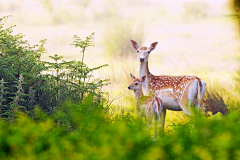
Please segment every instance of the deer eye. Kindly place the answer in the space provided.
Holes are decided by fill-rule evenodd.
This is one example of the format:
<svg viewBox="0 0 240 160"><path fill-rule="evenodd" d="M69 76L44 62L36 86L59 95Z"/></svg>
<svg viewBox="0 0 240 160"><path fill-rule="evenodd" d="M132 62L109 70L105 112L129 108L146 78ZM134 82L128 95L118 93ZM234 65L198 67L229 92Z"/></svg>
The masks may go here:
<svg viewBox="0 0 240 160"><path fill-rule="evenodd" d="M150 51L147 52L150 53Z"/></svg>
<svg viewBox="0 0 240 160"><path fill-rule="evenodd" d="M138 85L138 83L135 83L135 85Z"/></svg>
<svg viewBox="0 0 240 160"><path fill-rule="evenodd" d="M137 54L139 52L137 49Z"/></svg>

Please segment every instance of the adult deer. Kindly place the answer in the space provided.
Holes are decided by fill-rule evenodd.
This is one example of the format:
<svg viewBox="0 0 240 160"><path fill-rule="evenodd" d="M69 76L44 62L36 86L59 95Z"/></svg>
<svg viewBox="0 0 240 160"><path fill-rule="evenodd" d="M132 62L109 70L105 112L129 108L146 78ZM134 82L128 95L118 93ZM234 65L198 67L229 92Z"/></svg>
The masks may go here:
<svg viewBox="0 0 240 160"><path fill-rule="evenodd" d="M137 58L139 62L140 66L140 77L146 75L146 79L143 83L144 90L148 95L152 94L156 96L160 97L163 103L164 113L164 118L166 114L166 109L177 111L183 111L189 115L194 115L192 107L194 106L199 109L201 105L202 99L204 95L206 87L206 83L198 77L194 76L186 76L188 75L176 76L164 75L156 76L150 73L148 65L148 59L150 54L157 46L158 42L155 42L150 45L150 47L140 47L134 40L130 40L133 47L137 52Z"/></svg>
<svg viewBox="0 0 240 160"><path fill-rule="evenodd" d="M130 73L130 74L132 81L131 81L129 86L128 87L129 90L133 90L134 91L135 101L135 109L137 114L139 118L144 117L148 126L150 126L151 122L152 122L152 118L154 118L155 130L154 134L154 138L157 139L157 130L159 122L163 123L162 124L161 128L163 132L164 127L163 113L163 107L162 102L160 98L155 96L144 96L142 90L142 83L145 81L146 77L147 76L143 76L140 81L140 79L136 78Z"/></svg>

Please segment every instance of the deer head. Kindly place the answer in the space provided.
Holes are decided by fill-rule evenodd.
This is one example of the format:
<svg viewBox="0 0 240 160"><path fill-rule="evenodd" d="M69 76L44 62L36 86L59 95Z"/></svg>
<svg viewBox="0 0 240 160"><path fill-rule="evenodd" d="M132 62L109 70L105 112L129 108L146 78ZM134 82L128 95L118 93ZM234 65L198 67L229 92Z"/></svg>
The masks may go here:
<svg viewBox="0 0 240 160"><path fill-rule="evenodd" d="M141 79L141 80L137 78L134 77L136 76L133 76L130 72L131 80L133 81L131 81L129 86L128 87L129 90L142 90L142 85L141 82L142 84L145 80L146 76L144 75Z"/></svg>
<svg viewBox="0 0 240 160"><path fill-rule="evenodd" d="M159 42L155 42L150 45L150 47L144 47L146 46L140 47L139 46L134 40L130 40L131 44L133 47L137 52L137 58L140 63L148 61L149 54L155 49L158 43Z"/></svg>

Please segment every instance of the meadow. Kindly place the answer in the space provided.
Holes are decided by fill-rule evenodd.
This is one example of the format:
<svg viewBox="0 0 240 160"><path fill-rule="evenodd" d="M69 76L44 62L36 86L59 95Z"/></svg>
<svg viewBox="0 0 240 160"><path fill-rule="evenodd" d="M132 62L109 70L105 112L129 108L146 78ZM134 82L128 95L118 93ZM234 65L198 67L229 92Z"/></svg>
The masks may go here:
<svg viewBox="0 0 240 160"><path fill-rule="evenodd" d="M210 159L240 159L240 145L239 113L240 101L239 36L237 24L233 17L233 11L227 0L211 1L202 0L186 1L143 0L121 1L101 0L66 1L48 0L40 1L24 0L2 1L0 3L0 137L0 159ZM208 116L189 117L182 112L167 111L165 130L164 134L158 133L158 141L153 141L153 131L146 129L144 121L139 120L136 116L134 107L135 103L133 93L127 89L130 81L130 73L138 76L139 68L135 53L130 44L130 39L136 40L139 44L148 46L153 42L158 41L159 45L150 55L149 63L150 71L156 75L196 75L207 82L207 88L202 105L208 109Z"/></svg>

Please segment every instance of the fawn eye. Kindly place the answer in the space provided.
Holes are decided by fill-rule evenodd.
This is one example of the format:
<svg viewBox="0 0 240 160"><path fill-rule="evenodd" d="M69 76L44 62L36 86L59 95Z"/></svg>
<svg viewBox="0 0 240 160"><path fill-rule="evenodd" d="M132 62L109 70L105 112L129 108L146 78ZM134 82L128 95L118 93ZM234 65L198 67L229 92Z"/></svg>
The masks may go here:
<svg viewBox="0 0 240 160"><path fill-rule="evenodd" d="M139 52L137 49L137 54Z"/></svg>
<svg viewBox="0 0 240 160"><path fill-rule="evenodd" d="M138 83L135 83L135 85L138 85Z"/></svg>
<svg viewBox="0 0 240 160"><path fill-rule="evenodd" d="M150 51L147 52L150 53Z"/></svg>

